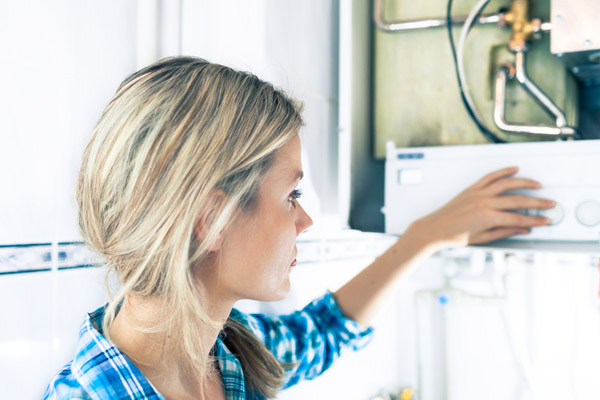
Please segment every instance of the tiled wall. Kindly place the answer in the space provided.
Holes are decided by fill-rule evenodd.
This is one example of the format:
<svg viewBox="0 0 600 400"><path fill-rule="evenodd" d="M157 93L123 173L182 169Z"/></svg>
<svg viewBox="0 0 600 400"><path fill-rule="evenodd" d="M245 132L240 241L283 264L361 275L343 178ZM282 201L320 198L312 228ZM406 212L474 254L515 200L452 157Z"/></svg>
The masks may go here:
<svg viewBox="0 0 600 400"><path fill-rule="evenodd" d="M105 296L103 272L102 268L91 267L63 270L13 274L0 276L0 320L2 324L0 331L0 399L39 399L49 381L68 360L72 359L80 325L86 312L93 310L105 302Z"/></svg>
<svg viewBox="0 0 600 400"><path fill-rule="evenodd" d="M91 261L76 243L80 238L77 231L74 202L74 183L85 142L102 110L124 77L135 69L136 46L135 25L136 1L109 0L101 2L64 0L29 0L0 3L0 34L3 38L0 72L0 181L2 185L0 200L0 399L35 399L40 397L45 386L58 367L72 357L73 348L84 313L103 303L105 298L100 268L84 268Z"/></svg>
<svg viewBox="0 0 600 400"><path fill-rule="evenodd" d="M600 367L600 313L598 260L583 256L564 256L542 253L517 255L466 249L434 256L401 285L372 322L376 332L372 343L360 352L347 354L319 379L303 383L282 393L279 398L286 400L337 398L367 400L380 393L398 393L403 389L418 390L420 400L434 400L445 398L466 400L519 398L529 400L538 398L587 400L600 397L600 384L595 373ZM72 358L79 327L86 313L106 302L103 268L89 267L26 273L4 274L0 279L0 399L38 399L46 384L64 363ZM291 275L292 287L290 295L283 301L275 303L240 302L237 307L247 312L284 313L300 308L329 289L334 291L364 267L394 239L347 231L324 239L313 232L311 237L299 241L298 263Z"/></svg>
<svg viewBox="0 0 600 400"><path fill-rule="evenodd" d="M93 311L106 302L104 268L90 266L82 267L25 272L6 273L0 276L0 318L3 327L0 331L0 399L35 399L40 397L46 385L62 366L73 357L79 328L87 312ZM349 231L340 233L334 238L318 238L314 231L309 239L299 242L298 264L292 273L292 291L286 300L276 303L239 302L238 307L248 312L264 312L270 314L284 313L300 308L329 289L334 290L368 264L381 249L389 245L393 239L380 235L363 234ZM398 325L396 319L382 318L378 324L383 332L363 353L350 355L317 386L311 382L283 393L281 399L305 399L308 394L339 386L340 379L350 373L361 377L366 370L362 366L379 361L397 345L395 340L390 341L390 335L394 335L393 325ZM396 385L397 375L392 362L385 373L370 377L348 390L344 398L362 399L376 394L381 387Z"/></svg>

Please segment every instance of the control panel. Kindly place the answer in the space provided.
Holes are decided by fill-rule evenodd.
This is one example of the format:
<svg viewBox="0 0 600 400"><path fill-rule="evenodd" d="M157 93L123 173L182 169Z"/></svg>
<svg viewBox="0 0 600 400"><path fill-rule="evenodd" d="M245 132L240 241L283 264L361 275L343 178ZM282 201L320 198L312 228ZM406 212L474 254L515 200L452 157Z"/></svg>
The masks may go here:
<svg viewBox="0 0 600 400"><path fill-rule="evenodd" d="M514 176L535 179L543 185L539 190L519 190L512 193L554 200L557 204L554 208L544 210L532 209L510 210L525 215L544 216L552 220L551 225L532 229L529 234L513 236L511 240L576 241L600 241L600 140L541 142L410 148L395 148L392 142L388 144L386 158L385 205L383 211L385 215L386 233L401 234L414 221L434 211L489 172L512 166L518 166L520 171Z"/></svg>

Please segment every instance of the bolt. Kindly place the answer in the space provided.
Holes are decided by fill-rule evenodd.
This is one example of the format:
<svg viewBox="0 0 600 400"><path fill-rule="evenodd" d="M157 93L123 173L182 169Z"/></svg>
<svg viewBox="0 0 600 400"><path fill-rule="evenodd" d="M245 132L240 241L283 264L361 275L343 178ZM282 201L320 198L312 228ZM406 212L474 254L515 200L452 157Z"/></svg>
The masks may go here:
<svg viewBox="0 0 600 400"><path fill-rule="evenodd" d="M572 71L574 74L578 74L579 72L579 67L574 67L573 66Z"/></svg>
<svg viewBox="0 0 600 400"><path fill-rule="evenodd" d="M588 58L589 61L592 62L600 62L600 52L596 52L596 53L591 54Z"/></svg>
<svg viewBox="0 0 600 400"><path fill-rule="evenodd" d="M558 53L557 56L557 57L561 58L559 57L563 57L564 54L562 53Z"/></svg>
<svg viewBox="0 0 600 400"><path fill-rule="evenodd" d="M591 41L589 40L585 40L584 42L584 46L586 47L590 47L591 45Z"/></svg>

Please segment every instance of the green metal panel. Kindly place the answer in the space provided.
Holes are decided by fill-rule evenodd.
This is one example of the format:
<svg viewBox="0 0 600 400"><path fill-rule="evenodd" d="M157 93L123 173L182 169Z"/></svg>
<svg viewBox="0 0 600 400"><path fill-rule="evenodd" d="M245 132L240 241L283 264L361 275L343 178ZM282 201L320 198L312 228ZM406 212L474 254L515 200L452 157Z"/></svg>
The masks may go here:
<svg viewBox="0 0 600 400"><path fill-rule="evenodd" d="M374 95L375 103L375 157L385 158L385 143L392 139L398 147L485 143L486 141L468 115L461 100L446 29L442 28L403 32L383 32L375 28L375 41ZM506 49L511 30L492 24L474 27L470 33L465 46L465 72L472 97L488 128L502 138L512 141L532 141L532 139L503 133L493 124L493 85L498 63L514 60L514 56ZM565 112L569 125L577 125L577 84L559 58L549 53L549 38L547 34L543 39L534 41L526 55L528 76ZM507 83L506 119L513 123L554 124L553 120L515 80ZM404 0L384 0L384 20L396 21L445 17L447 0L422 0L415 2ZM549 0L533 0L530 11L531 16L548 20ZM457 0L453 8L453 16L466 16L475 4L476 0ZM510 7L510 0L492 0L483 13L494 13L502 6ZM454 25L454 37L456 46L462 25Z"/></svg>

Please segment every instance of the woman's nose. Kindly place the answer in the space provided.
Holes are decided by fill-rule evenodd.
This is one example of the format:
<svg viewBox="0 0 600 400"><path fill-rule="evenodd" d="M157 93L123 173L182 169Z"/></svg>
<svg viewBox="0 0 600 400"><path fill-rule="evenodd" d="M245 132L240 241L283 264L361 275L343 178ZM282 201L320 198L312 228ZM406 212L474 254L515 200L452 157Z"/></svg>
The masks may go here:
<svg viewBox="0 0 600 400"><path fill-rule="evenodd" d="M311 217L310 217L299 203L297 203L297 212L298 210L297 217L296 225L297 235L298 235L306 231L309 227L313 225L313 221Z"/></svg>

